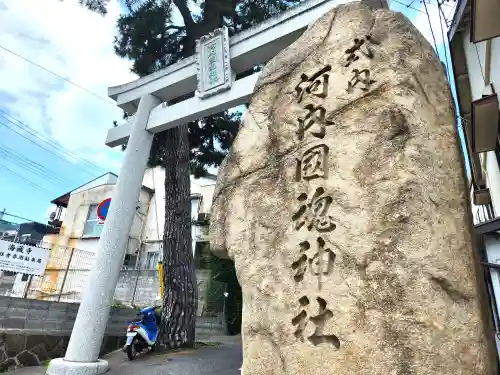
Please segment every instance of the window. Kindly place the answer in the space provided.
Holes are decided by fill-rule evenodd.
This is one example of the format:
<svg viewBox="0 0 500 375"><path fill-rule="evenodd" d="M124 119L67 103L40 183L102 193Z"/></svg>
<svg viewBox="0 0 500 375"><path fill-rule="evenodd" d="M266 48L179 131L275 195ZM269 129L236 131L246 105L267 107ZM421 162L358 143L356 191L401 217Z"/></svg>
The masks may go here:
<svg viewBox="0 0 500 375"><path fill-rule="evenodd" d="M124 258L123 269L134 269L137 261L137 256L129 254L126 254Z"/></svg>
<svg viewBox="0 0 500 375"><path fill-rule="evenodd" d="M201 200L199 197L193 197L195 198L191 198L191 217L192 221L196 221L198 217L199 209L200 204Z"/></svg>
<svg viewBox="0 0 500 375"><path fill-rule="evenodd" d="M98 204L93 204L89 206L89 209L83 232L83 237L100 237L104 224L101 224L97 216L97 210Z"/></svg>
<svg viewBox="0 0 500 375"><path fill-rule="evenodd" d="M159 256L159 252L153 251L155 252L148 252L147 254L146 269L156 269L158 268Z"/></svg>

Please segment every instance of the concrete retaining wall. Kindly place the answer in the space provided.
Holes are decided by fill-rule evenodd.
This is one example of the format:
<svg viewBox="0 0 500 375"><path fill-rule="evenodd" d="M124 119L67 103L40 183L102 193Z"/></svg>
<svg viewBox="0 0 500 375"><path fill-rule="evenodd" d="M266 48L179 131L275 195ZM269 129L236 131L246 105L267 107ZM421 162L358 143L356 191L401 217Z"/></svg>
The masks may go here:
<svg viewBox="0 0 500 375"><path fill-rule="evenodd" d="M80 305L76 304L24 299L12 297L0 297L0 372L11 370L21 367L38 365L45 360L64 356L78 310ZM108 322L105 337L101 349L101 355L117 349L124 345L125 333L128 322L136 318L136 310L128 308L112 308ZM202 340L212 336L225 334L225 328L222 314L218 317L197 317L196 340Z"/></svg>
<svg viewBox="0 0 500 375"><path fill-rule="evenodd" d="M79 304L61 303L46 301L34 300L11 297L0 297L0 331L13 329L22 330L35 331L42 330L45 334L56 335L70 334L79 308ZM136 313L133 309L125 308L113 308L110 317L106 331L107 335L123 334L127 321L134 319Z"/></svg>
<svg viewBox="0 0 500 375"><path fill-rule="evenodd" d="M160 296L159 275L158 270L121 270L114 297L115 301L140 306L150 305L158 304L156 298Z"/></svg>

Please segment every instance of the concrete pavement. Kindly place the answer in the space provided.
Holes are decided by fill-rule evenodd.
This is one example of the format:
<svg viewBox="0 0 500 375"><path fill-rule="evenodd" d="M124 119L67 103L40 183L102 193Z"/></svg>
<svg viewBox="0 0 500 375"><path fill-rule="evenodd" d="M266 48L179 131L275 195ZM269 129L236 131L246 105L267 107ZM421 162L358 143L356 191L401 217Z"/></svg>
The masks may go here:
<svg viewBox="0 0 500 375"><path fill-rule="evenodd" d="M240 337L214 337L212 341L218 341L224 344L217 346L204 346L197 349L188 349L176 352L158 353L152 353L147 355L139 356L133 361L128 360L125 353L121 352L114 352L104 358L110 363L110 371L105 374L110 375L224 375L240 375L240 369L242 362L242 351ZM17 375L44 375L46 368L40 367L35 368L31 367L17 370L9 373Z"/></svg>

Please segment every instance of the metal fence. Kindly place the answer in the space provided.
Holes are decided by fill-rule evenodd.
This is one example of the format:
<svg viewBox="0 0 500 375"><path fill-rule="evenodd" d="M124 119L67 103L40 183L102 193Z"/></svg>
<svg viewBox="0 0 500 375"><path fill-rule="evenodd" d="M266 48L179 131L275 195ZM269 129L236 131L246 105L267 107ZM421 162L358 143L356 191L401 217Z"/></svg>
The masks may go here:
<svg viewBox="0 0 500 375"><path fill-rule="evenodd" d="M88 277L95 255L94 253L59 245L41 243L37 245L46 248L50 250L50 256L44 276L32 276L26 282L23 297L28 298L52 301L71 302L80 302L83 291L88 281Z"/></svg>
<svg viewBox="0 0 500 375"><path fill-rule="evenodd" d="M64 246L38 242L37 246L49 249L51 252L44 276L40 276L4 275L0 280L0 294L10 296L49 301L76 303L80 302L88 282L91 267L95 257L94 253ZM158 305L160 296L160 283L158 270L152 269L124 269L120 271L119 279L115 290L114 305L137 306ZM226 284L212 280L209 272L198 270L197 275L199 292L198 315L216 317L224 313Z"/></svg>

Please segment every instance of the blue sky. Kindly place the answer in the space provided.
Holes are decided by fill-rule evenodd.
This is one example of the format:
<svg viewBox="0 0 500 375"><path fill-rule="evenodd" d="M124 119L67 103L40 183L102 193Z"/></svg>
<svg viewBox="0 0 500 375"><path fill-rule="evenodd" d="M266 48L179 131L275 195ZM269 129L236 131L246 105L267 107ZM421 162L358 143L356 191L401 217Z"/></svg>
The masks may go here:
<svg viewBox="0 0 500 375"><path fill-rule="evenodd" d="M116 0L110 2L109 14L104 18L79 7L76 0L46 0L42 1L24 0L0 0L0 45L86 88L95 95L72 85L0 48L0 210L4 208L10 213L33 220L45 222L51 210L51 200L108 171L118 173L122 157L121 150L107 148L104 144L105 135L114 120L121 120L121 111L107 97L107 87L128 82L136 78L130 72L130 63L115 56L111 45L116 32L115 23L121 9ZM422 3L416 0L408 7L393 0L390 4L391 9L404 13L433 44L427 17ZM444 46L436 0L431 0L428 8L441 60L445 61ZM454 10L447 4L443 9L447 16ZM399 0L406 5L412 0Z"/></svg>
<svg viewBox="0 0 500 375"><path fill-rule="evenodd" d="M130 73L130 63L115 56L112 46L113 38L116 32L115 23L121 9L116 1L111 1L108 16L102 17L81 8L76 0L46 0L42 2L29 0L0 0L0 211L3 207L10 213L30 219L45 222L51 210L51 200L108 171L118 172L122 156L121 150L107 148L104 144L107 129L111 127L114 120L121 120L122 111L107 97L107 87L131 81L136 77ZM2 49L8 49L74 82L95 94L91 94Z"/></svg>

